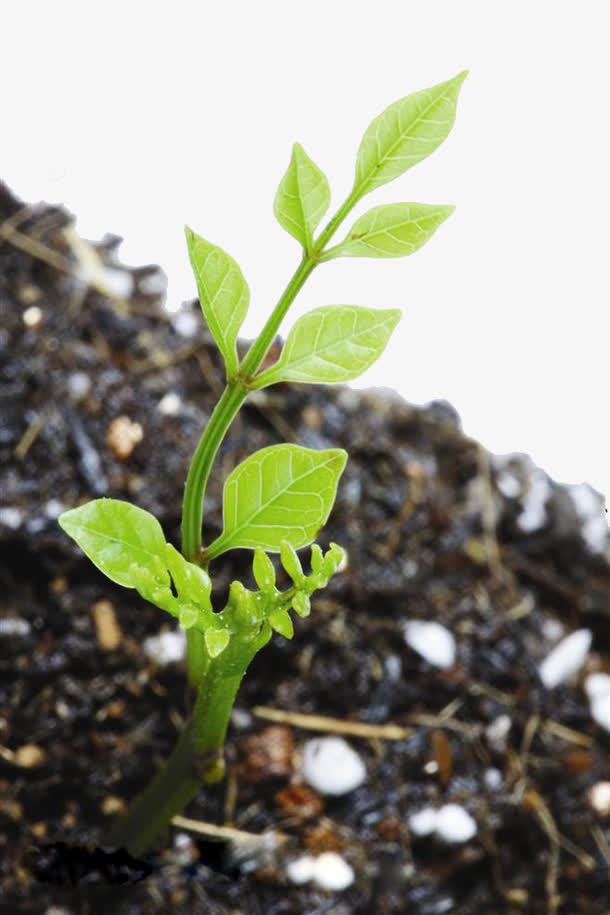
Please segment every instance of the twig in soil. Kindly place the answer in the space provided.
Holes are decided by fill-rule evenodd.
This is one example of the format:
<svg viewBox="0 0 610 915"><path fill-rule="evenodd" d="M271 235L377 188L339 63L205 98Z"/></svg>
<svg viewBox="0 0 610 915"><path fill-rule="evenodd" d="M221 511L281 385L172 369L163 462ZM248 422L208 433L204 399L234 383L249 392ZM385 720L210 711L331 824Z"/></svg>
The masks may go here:
<svg viewBox="0 0 610 915"><path fill-rule="evenodd" d="M592 746L594 742L592 737L565 726L548 718L542 725L542 730L557 737L567 742L579 745L579 746L588 747Z"/></svg>
<svg viewBox="0 0 610 915"><path fill-rule="evenodd" d="M324 716L304 714L284 711L266 707L258 706L252 711L256 716L274 722L287 724L307 730L341 734L368 739L403 740L412 736L415 731L411 728L407 728L391 724L383 725L377 725L343 720Z"/></svg>
<svg viewBox="0 0 610 915"><path fill-rule="evenodd" d="M498 512L491 478L489 453L480 445L477 450L477 458L479 477L481 484L480 488L481 498L481 525L483 533L483 540L488 568L491 576L497 580L501 579L505 573L502 565L500 551L497 538L497 522Z"/></svg>
<svg viewBox="0 0 610 915"><path fill-rule="evenodd" d="M533 596L528 592L513 606L506 612L506 617L513 621L519 620L529 615L534 609L536 605Z"/></svg>
<svg viewBox="0 0 610 915"><path fill-rule="evenodd" d="M227 826L222 826L179 816L174 816L171 821L173 826L194 832L212 839L216 839L221 841L242 842L261 844L268 844L274 847L283 842L289 837L285 834L274 830L259 834L253 833Z"/></svg>
<svg viewBox="0 0 610 915"><path fill-rule="evenodd" d="M597 845L609 868L610 868L610 845L603 831L599 825L595 825L591 831L593 838Z"/></svg>
<svg viewBox="0 0 610 915"><path fill-rule="evenodd" d="M20 439L14 450L14 456L20 461L24 460L28 452L44 427L49 415L50 408L45 406L41 411L30 423Z"/></svg>
<svg viewBox="0 0 610 915"><path fill-rule="evenodd" d="M40 260L60 271L74 276L74 270L72 262L58 252L28 235L17 230L10 224L10 220L5 220L0 226L0 239L27 253L34 259Z"/></svg>

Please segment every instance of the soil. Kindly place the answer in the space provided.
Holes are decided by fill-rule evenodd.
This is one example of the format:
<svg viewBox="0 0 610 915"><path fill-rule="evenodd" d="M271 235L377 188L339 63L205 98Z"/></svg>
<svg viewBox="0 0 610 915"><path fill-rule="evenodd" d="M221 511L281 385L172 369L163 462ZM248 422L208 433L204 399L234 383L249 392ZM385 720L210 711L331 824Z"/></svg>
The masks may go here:
<svg viewBox="0 0 610 915"><path fill-rule="evenodd" d="M610 577L606 550L592 545L571 495L520 455L501 462L462 433L456 412L446 402L415 408L389 392L285 385L251 396L223 446L204 514L209 537L219 532L222 478L249 453L274 442L293 441L315 448L343 446L351 455L322 544L333 540L347 547L350 564L315 601L311 618L297 621L294 641L276 637L255 661L241 689L226 748L228 779L202 792L185 813L189 818L257 834L282 832L283 842L216 841L174 826L144 863L98 847L105 824L142 788L172 747L189 705L182 664L155 664L144 650L144 639L174 626L160 611L103 578L62 533L55 519L62 510L101 494L132 500L157 515L169 540L178 544L180 501L189 458L222 387L222 370L196 302L170 317L162 308L163 276L157 267L127 268L118 261L116 236L85 246L68 231L72 218L60 208L22 205L0 184L0 861L0 911L8 913L205 913L259 915L386 913L477 915L500 913L610 915L610 818L591 804L590 789L609 777L610 734L594 723L582 684L587 672L610 669ZM302 784L299 753L318 725L290 718L291 713L326 716L360 754L368 770L364 784L343 797L323 797ZM286 861L334 849L354 868L355 882L340 893L291 884L286 875ZM537 668L562 631L590 629L593 644L581 671L552 690L543 687ZM408 825L413 812L450 802L461 804L477 822L477 834L463 844L416 836ZM457 661L448 670L434 667L408 646L403 629L407 619L435 620L454 633ZM234 577L249 578L248 554L241 550L217 561L219 595ZM354 722L406 727L401 739L349 735ZM523 525L524 506L539 486L546 487L540 523ZM108 435L112 422L126 416L134 439L120 447ZM260 705L287 714L272 724ZM111 276L115 294L102 290Z"/></svg>

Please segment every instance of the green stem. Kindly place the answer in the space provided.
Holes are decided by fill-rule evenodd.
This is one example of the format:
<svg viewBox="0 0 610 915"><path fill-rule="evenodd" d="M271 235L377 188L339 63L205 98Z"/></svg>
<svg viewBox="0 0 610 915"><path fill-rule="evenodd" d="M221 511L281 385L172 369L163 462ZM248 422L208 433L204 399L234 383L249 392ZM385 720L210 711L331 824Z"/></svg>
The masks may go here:
<svg viewBox="0 0 610 915"><path fill-rule="evenodd" d="M113 824L104 836L103 843L109 846L125 847L134 857L143 854L170 823L173 816L181 812L196 795L204 783L213 783L224 776L223 749L226 731L237 691L248 666L255 654L268 640L270 633L267 626L252 642L244 643L237 639L233 639L222 656L209 662L208 670L200 682L194 709L171 755L163 767L130 807L128 813Z"/></svg>

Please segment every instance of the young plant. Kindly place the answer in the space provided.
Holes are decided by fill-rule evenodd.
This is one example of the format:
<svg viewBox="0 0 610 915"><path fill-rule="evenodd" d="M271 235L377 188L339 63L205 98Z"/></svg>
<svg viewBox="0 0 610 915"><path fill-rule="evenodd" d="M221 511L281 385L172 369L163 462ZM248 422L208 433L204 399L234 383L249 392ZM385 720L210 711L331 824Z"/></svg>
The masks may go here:
<svg viewBox="0 0 610 915"><path fill-rule="evenodd" d="M338 257L400 257L419 249L452 212L452 206L401 203L377 206L360 216L341 242L329 248L329 242L352 209L367 194L398 176L437 149L453 126L458 94L466 72L450 80L402 99L386 108L366 130L357 155L355 181L347 198L316 238L315 232L331 200L326 177L297 143L273 204L278 221L302 245L302 259L261 332L240 362L236 342L249 305L249 289L239 267L227 253L186 228L186 240L204 317L224 360L227 384L198 443L187 476L183 502L181 552L166 541L159 523L150 513L119 499L98 499L64 513L58 522L102 572L115 583L136 590L143 598L175 617L187 634L187 674L195 696L191 715L167 763L106 836L107 845L125 846L133 855L142 854L204 784L222 778L225 734L237 690L251 660L275 632L286 638L293 638L291 611L302 617L309 615L311 594L324 587L339 568L344 552L335 543L325 552L313 541L330 514L347 456L341 448L317 451L286 443L256 451L230 473L223 488L223 531L213 542L203 545L202 530L206 485L218 449L248 392L281 382L336 383L354 380L379 357L400 317L399 310L343 305L318 307L298 320L289 332L277 362L261 371L261 365L288 309L311 272L322 263ZM233 548L251 550L255 591L234 580L223 610L213 609L210 563ZM276 553L292 584L280 591L270 554ZM296 551L311 544L309 572L304 571Z"/></svg>

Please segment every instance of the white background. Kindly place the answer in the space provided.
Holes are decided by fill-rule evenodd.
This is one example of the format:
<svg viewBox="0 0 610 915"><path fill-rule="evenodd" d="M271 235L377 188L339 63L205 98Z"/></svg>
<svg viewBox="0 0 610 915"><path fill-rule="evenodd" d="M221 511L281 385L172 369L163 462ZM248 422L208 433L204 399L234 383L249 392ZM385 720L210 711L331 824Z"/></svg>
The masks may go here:
<svg viewBox="0 0 610 915"><path fill-rule="evenodd" d="M123 259L134 264L160 262L169 276L169 307L195 295L181 231L185 222L235 256L252 289L251 312L244 330L254 334L298 262L298 245L275 223L271 201L296 139L329 176L335 208L350 190L357 147L368 122L395 99L471 69L461 95L455 129L436 154L362 201L354 216L381 202L455 203L457 211L425 248L410 258L393 260L341 259L320 267L296 302L289 320L315 305L345 303L404 307L404 317L387 352L361 383L393 386L415 403L446 397L461 413L465 430L495 452L524 451L560 482L587 482L610 494L610 460L606 387L610 189L608 4L548 0L499 2L354 0L76 3L53 2L3 4L0 133L0 175L22 199L62 202L77 216L80 233L95 238L110 230L124 236Z"/></svg>

